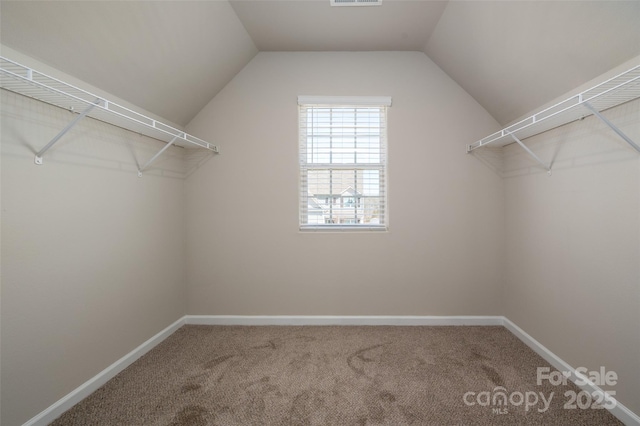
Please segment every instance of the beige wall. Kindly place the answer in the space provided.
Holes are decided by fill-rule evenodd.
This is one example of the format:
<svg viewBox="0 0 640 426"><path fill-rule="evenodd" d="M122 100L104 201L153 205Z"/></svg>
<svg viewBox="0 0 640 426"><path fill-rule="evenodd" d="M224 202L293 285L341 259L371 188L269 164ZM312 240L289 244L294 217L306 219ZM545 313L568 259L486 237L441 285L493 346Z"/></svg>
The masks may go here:
<svg viewBox="0 0 640 426"><path fill-rule="evenodd" d="M506 250L507 257L505 303L506 316L572 366L598 370L601 366L617 372L620 379L617 385L608 389L616 391L619 400L636 413L640 411L640 155L607 127L593 116L526 140L527 145L545 160L555 159L551 178L535 165L516 144L505 148ZM640 143L640 99L605 112L606 116L636 141Z"/></svg>
<svg viewBox="0 0 640 426"><path fill-rule="evenodd" d="M326 53L261 53L189 124L187 131L221 145L219 157L173 147L141 180L135 176L135 162L148 158L163 144L87 118L46 155L44 166L33 165L33 154L70 120L69 112L2 91L1 117L2 155L2 324L2 424L15 425L28 420L184 314L277 315L505 315L572 366L613 370L621 377L614 389L623 404L640 413L640 332L640 156L593 117L526 140L544 158L555 158L553 177L548 177L516 146L506 147L503 155L487 148L465 156L464 146L498 129L498 125L484 110L421 52ZM394 100L389 112L389 233L302 233L298 231L297 95L390 95ZM606 112L609 117L636 140L640 140L640 100Z"/></svg>
<svg viewBox="0 0 640 426"><path fill-rule="evenodd" d="M187 233L188 314L277 315L501 315L503 225L503 189L500 177L465 152L465 145L497 129L497 123L477 103L422 53L413 52L327 53L259 53L188 126L186 130L221 144L221 154L192 174L187 181ZM390 229L388 233L302 233L298 231L297 95L392 95L393 105L389 111L389 205Z"/></svg>
<svg viewBox="0 0 640 426"><path fill-rule="evenodd" d="M33 417L185 314L183 149L174 148L142 178L137 178L134 158L141 162L162 147L161 143L91 119L85 119L45 155L43 166L34 165L34 153L43 146L74 117L70 112L1 90L2 186L2 324L1 382L2 394L2 425L19 425Z"/></svg>

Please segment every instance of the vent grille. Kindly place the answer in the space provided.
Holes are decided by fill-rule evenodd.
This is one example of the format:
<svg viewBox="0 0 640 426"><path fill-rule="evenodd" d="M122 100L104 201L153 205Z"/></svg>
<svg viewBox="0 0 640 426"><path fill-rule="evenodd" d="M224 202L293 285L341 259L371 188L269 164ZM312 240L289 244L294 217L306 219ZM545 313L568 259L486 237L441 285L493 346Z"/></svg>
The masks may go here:
<svg viewBox="0 0 640 426"><path fill-rule="evenodd" d="M330 0L331 6L377 6L382 4L382 0Z"/></svg>

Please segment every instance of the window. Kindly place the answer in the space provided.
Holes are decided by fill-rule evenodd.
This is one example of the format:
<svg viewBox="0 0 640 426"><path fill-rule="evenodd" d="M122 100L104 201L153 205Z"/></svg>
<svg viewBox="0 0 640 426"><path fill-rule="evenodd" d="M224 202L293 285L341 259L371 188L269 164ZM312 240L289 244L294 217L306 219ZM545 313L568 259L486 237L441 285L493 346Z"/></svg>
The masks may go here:
<svg viewBox="0 0 640 426"><path fill-rule="evenodd" d="M387 230L387 202L386 179L387 172L386 139L387 107L391 105L391 97L319 97L299 96L300 203L299 208L300 230L337 229Z"/></svg>

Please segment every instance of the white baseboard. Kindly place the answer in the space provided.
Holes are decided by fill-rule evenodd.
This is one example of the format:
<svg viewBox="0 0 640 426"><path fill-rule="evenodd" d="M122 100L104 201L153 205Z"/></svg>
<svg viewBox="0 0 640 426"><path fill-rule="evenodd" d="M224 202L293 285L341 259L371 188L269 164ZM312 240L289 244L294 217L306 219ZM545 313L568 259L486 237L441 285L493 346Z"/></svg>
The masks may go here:
<svg viewBox="0 0 640 426"><path fill-rule="evenodd" d="M356 325L379 326L383 325L396 326L449 326L460 325L483 326L503 326L503 317L499 316L242 316L220 315L185 315L186 324L203 325L283 325L297 326L308 325Z"/></svg>
<svg viewBox="0 0 640 426"><path fill-rule="evenodd" d="M584 378L576 370L504 316L239 316L217 315L186 315L163 330L111 365L94 377L28 421L22 426L45 426L96 390L173 333L184 324L203 325L360 325L373 326L377 325L402 326L504 326L512 333L554 367L560 371L571 371L571 381ZM627 426L640 426L640 417L616 400L615 406L609 411ZM602 389L590 383L580 386L585 391L603 393Z"/></svg>
<svg viewBox="0 0 640 426"><path fill-rule="evenodd" d="M43 426L47 425L56 419L65 412L88 396L107 382L173 333L185 323L185 317L182 317L169 326L152 337L80 386L25 423L23 426Z"/></svg>
<svg viewBox="0 0 640 426"><path fill-rule="evenodd" d="M640 426L640 417L622 404L613 397L608 395L599 387L590 382L574 368L552 352L504 316L504 326L513 334L560 372L570 372L571 376L568 378L580 388L591 394L596 393L604 396L608 403L614 407L608 410L612 414L627 426Z"/></svg>

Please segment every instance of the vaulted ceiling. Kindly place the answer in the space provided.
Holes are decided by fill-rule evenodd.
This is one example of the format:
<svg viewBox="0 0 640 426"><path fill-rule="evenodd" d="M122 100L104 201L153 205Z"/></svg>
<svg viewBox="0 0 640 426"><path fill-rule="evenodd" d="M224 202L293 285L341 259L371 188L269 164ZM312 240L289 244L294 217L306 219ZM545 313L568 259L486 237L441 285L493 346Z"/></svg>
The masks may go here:
<svg viewBox="0 0 640 426"><path fill-rule="evenodd" d="M185 125L260 51L423 51L501 123L505 124L620 64L640 55L640 1L479 1L384 0L381 6L359 7L331 7L328 0L101 1L1 1L0 43L41 61L180 125Z"/></svg>

